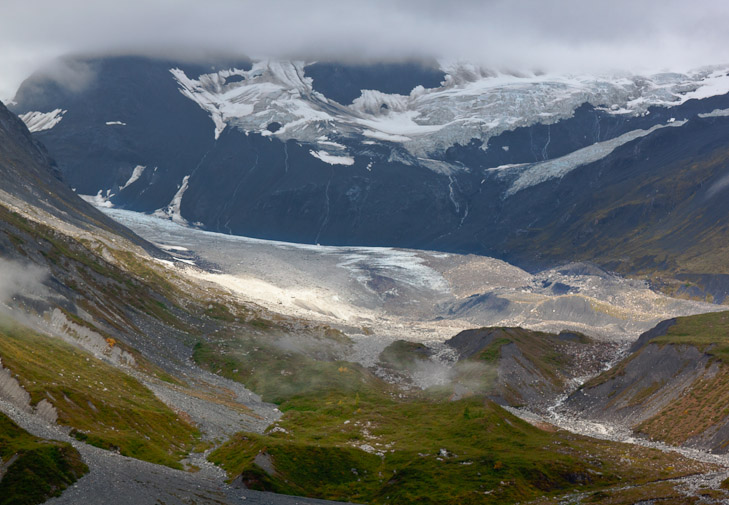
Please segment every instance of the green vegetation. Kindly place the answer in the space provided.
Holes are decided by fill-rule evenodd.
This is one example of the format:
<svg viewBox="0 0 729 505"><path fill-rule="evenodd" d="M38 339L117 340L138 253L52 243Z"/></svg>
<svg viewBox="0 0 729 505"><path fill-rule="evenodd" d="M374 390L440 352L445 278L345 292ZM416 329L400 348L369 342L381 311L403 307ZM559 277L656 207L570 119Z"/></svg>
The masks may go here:
<svg viewBox="0 0 729 505"><path fill-rule="evenodd" d="M513 339L501 337L496 339L478 354L477 358L484 361L488 363L496 363L500 359L501 355L501 348L506 345L513 343Z"/></svg>
<svg viewBox="0 0 729 505"><path fill-rule="evenodd" d="M308 350L325 354L327 351L316 349L339 344L328 339L316 339L310 342L305 336L299 339L294 338L282 341L271 335L263 339L249 335L234 339L221 339L214 343L199 342L195 345L193 358L209 370L222 376L244 383L248 387L261 394L264 400L279 403L299 394L319 395L338 390L354 394L376 380L359 365L346 362L319 360L304 354Z"/></svg>
<svg viewBox="0 0 729 505"><path fill-rule="evenodd" d="M411 369L417 366L418 362L427 360L430 354L429 350L424 344L402 340L397 340L385 348L381 353L379 357L379 362L383 365L398 369L406 368Z"/></svg>
<svg viewBox="0 0 729 505"><path fill-rule="evenodd" d="M579 461L579 442L541 431L508 414L494 404L473 398L451 403L420 400L401 401L379 395L360 395L356 398L330 394L318 406L312 398L298 398L283 405L286 415L280 426L289 433L277 431L269 436L240 435L213 453L211 460L220 464L233 475L241 474L258 488L281 492L373 503L466 503L473 501L497 503L527 498L543 492L566 488L581 480L587 485L594 481L615 482L616 476L600 464L596 469ZM262 452L269 456L275 470L271 475L256 464L255 457ZM595 479L588 469L603 471L603 476ZM551 444L556 442L560 450L556 453Z"/></svg>
<svg viewBox="0 0 729 505"><path fill-rule="evenodd" d="M729 363L729 311L725 312L717 312L677 318L676 324L670 327L666 335L655 338L650 342L657 344L686 345L695 346L725 363Z"/></svg>
<svg viewBox="0 0 729 505"><path fill-rule="evenodd" d="M119 450L120 454L181 469L179 461L189 450L198 436L197 430L156 398L153 393L135 379L119 370L57 339L46 337L7 321L0 321L0 357L4 366L17 375L20 383L29 392L33 405L45 399L51 402L58 412L58 422L73 428L73 434L78 438L99 447Z"/></svg>
<svg viewBox="0 0 729 505"><path fill-rule="evenodd" d="M83 462L79 453L69 444L45 440L31 435L17 425L5 415L0 412L0 505L32 505L41 503L53 496L59 496L62 491L87 472L88 468ZM4 465L8 465L4 472L1 469Z"/></svg>
<svg viewBox="0 0 729 505"><path fill-rule="evenodd" d="M595 490L620 482L640 483L681 473L668 467L676 458L649 450L596 441L560 432L543 431L516 418L482 396L473 396L456 401L443 401L441 394L405 394L380 380L358 365L336 361L319 361L301 352L285 348L270 335L237 337L231 335L211 343L201 342L196 347L194 358L210 370L241 381L279 403L284 416L266 435L241 433L212 453L210 459L252 488L306 496L371 503L509 503L572 489ZM417 345L400 344L384 353L405 360L410 352L421 353ZM633 451L630 467L625 465L626 451Z"/></svg>

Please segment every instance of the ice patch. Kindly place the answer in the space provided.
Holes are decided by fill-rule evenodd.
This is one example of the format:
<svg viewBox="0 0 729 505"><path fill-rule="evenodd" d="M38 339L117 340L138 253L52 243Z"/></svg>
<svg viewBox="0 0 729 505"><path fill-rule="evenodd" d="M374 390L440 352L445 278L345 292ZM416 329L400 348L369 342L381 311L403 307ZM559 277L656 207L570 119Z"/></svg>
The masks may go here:
<svg viewBox="0 0 729 505"><path fill-rule="evenodd" d="M724 117L729 116L729 109L714 109L714 110L708 113L702 113L698 114L698 117L702 118L717 117Z"/></svg>
<svg viewBox="0 0 729 505"><path fill-rule="evenodd" d="M320 140L319 139L318 144L332 147L340 149L346 149L346 146L343 145L338 143L326 140Z"/></svg>
<svg viewBox="0 0 729 505"><path fill-rule="evenodd" d="M99 190L96 195L79 195L81 198L95 206L105 208L113 208L114 206L110 200L111 196L112 197L116 195L110 193L110 190L107 190L104 196L103 190Z"/></svg>
<svg viewBox="0 0 729 505"><path fill-rule="evenodd" d="M199 76L198 79L190 79L179 67L169 70L180 85L181 93L193 101L210 114L215 126L214 135L217 140L228 124L232 122L243 127L244 131L262 131L272 122L276 121L284 126L275 135L288 139L286 135L287 129L306 129L309 124L330 119L329 114L322 112L317 105L311 85L311 79L304 77L304 62L289 62L259 61L248 71L237 69L230 69ZM234 75L244 76L243 81L226 84L227 78Z"/></svg>
<svg viewBox="0 0 729 505"><path fill-rule="evenodd" d="M118 189L121 191L135 182L141 177L143 173L146 168L146 166L137 165L134 169L132 174L126 183Z"/></svg>
<svg viewBox="0 0 729 505"><path fill-rule="evenodd" d="M373 138L379 140L393 142L407 142L413 139L405 136L387 133L379 131L371 130L364 130L362 134L366 137Z"/></svg>
<svg viewBox="0 0 729 505"><path fill-rule="evenodd" d="M348 166L353 165L355 161L353 157L349 156L338 156L330 154L325 151L316 151L310 150L309 153L313 156L331 165L344 165Z"/></svg>
<svg viewBox="0 0 729 505"><path fill-rule="evenodd" d="M67 111L67 110L57 109L46 113L34 111L19 115L19 117L26 125L29 131L33 133L43 131L50 130L60 122Z"/></svg>
<svg viewBox="0 0 729 505"><path fill-rule="evenodd" d="M189 223L181 215L180 208L183 195L188 188L189 174L183 178L183 179L180 187L168 206L164 208L156 210L153 215L165 219L169 219L179 224L185 225Z"/></svg>
<svg viewBox="0 0 729 505"><path fill-rule="evenodd" d="M707 198L712 198L718 193L726 189L729 185L729 174L722 177L710 187L707 191Z"/></svg>

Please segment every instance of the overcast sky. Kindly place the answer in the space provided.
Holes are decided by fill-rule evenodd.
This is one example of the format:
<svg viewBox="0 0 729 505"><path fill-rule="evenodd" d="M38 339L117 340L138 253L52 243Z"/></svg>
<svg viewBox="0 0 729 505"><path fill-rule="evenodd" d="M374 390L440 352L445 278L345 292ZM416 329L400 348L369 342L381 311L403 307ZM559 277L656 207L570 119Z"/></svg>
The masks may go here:
<svg viewBox="0 0 729 505"><path fill-rule="evenodd" d="M0 101L9 99L26 76L55 57L71 53L141 53L175 57L200 58L209 53L246 54L255 57L301 57L309 59L381 59L427 57L470 60L490 68L578 72L620 70L643 72L687 69L705 65L729 63L729 3L725 0L483 0L479 1L435 0L112 0L0 0Z"/></svg>

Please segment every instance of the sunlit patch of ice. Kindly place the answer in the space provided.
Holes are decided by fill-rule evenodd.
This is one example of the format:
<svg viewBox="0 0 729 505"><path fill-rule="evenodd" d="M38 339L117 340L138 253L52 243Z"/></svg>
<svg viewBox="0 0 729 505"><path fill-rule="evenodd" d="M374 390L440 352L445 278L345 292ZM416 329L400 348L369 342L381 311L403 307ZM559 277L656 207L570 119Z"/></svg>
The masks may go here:
<svg viewBox="0 0 729 505"><path fill-rule="evenodd" d="M702 113L698 114L699 118L720 117L724 117L729 116L729 109L714 109L714 110L708 113Z"/></svg>
<svg viewBox="0 0 729 505"><path fill-rule="evenodd" d="M333 155L325 151L316 151L310 150L309 153L313 156L331 165L342 165L349 166L353 165L355 161L353 157L349 156L345 156Z"/></svg>
<svg viewBox="0 0 729 505"><path fill-rule="evenodd" d="M141 177L144 172L146 168L145 166L137 165L133 170L132 174L125 184L119 188L120 191L124 189L129 186L135 182Z"/></svg>
<svg viewBox="0 0 729 505"><path fill-rule="evenodd" d="M95 206L103 208L113 208L114 206L110 200L110 198L115 195L110 194L110 190L107 190L105 195L102 190L99 190L96 195L79 195L81 198Z"/></svg>
<svg viewBox="0 0 729 505"><path fill-rule="evenodd" d="M19 115L20 119L24 122L29 130L34 133L49 130L58 124L62 119L67 110L63 110L59 108L49 112L43 113L44 112L32 111Z"/></svg>
<svg viewBox="0 0 729 505"><path fill-rule="evenodd" d="M597 143L552 160L526 165L507 165L491 169L503 174L516 169L521 172L516 179L505 193L506 198L522 190L554 178L562 178L568 173L580 166L594 162L603 158L620 146L633 140L647 135L661 128L682 126L687 121L677 121L673 120L664 125L656 125L646 130L634 130L607 141Z"/></svg>
<svg viewBox="0 0 729 505"><path fill-rule="evenodd" d="M182 183L168 206L164 208L158 209L154 212L155 216L165 219L169 219L178 224L187 224L187 221L181 215L180 209L183 196L188 187L189 175L188 175L183 178Z"/></svg>

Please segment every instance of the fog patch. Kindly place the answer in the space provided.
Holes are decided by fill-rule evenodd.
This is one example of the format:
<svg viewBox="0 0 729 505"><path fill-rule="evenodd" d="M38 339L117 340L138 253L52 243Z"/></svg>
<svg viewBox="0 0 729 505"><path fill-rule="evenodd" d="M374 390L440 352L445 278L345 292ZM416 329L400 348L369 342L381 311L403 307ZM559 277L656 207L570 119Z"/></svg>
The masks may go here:
<svg viewBox="0 0 729 505"><path fill-rule="evenodd" d="M87 89L90 84L95 80L97 73L93 65L87 62L71 58L63 58L54 61L43 67L39 74L55 83L63 89L73 93L79 93Z"/></svg>
<svg viewBox="0 0 729 505"><path fill-rule="evenodd" d="M717 181L708 189L706 194L706 198L709 199L713 198L716 194L726 189L729 184L729 174L722 177Z"/></svg>
<svg viewBox="0 0 729 505"><path fill-rule="evenodd" d="M48 277L48 270L30 263L22 263L0 258L0 301L4 306L8 308L11 301L19 296L30 299L41 299L48 294L48 290L43 283Z"/></svg>
<svg viewBox="0 0 729 505"><path fill-rule="evenodd" d="M729 33L725 28L729 19L729 5L715 0L701 5L673 0L587 2L583 0L465 1L452 5L437 1L372 0L355 4L333 0L263 2L259 0L197 2L193 0L129 0L125 2L89 2L85 0L69 0L65 2L5 0L0 21L0 99L9 97L29 66L39 66L52 57L71 53L138 54L209 61L211 55L227 55L238 51L256 57L293 58L363 62L440 58L472 60L487 68L520 71L580 71L604 69L630 69L677 70L725 62ZM72 84L76 79L66 74L60 81Z"/></svg>
<svg viewBox="0 0 729 505"><path fill-rule="evenodd" d="M287 334L281 334L271 339L268 343L279 351L290 354L300 354L315 360L332 361L345 359L349 346L341 342L326 338L318 338L313 336L301 335L296 336Z"/></svg>

